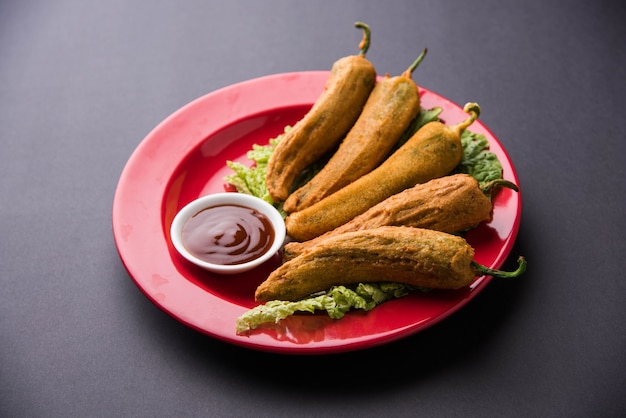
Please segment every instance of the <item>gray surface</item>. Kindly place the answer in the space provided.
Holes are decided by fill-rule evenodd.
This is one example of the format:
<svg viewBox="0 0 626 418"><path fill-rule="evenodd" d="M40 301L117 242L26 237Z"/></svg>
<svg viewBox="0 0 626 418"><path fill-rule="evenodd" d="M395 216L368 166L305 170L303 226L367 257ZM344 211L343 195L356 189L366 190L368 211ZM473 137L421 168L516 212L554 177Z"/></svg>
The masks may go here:
<svg viewBox="0 0 626 418"><path fill-rule="evenodd" d="M0 416L409 416L440 417L463 416L617 416L626 412L626 361L624 245L624 99L626 95L625 5L618 1L339 1L56 1L2 1L0 8ZM351 24L360 19L372 25L373 43L368 56L380 72L400 73L425 45L430 51L415 76L418 83L460 104L472 99L482 104L482 120L501 139L516 167L523 190L523 218L513 255L524 254L530 263L526 276L515 282L494 282L460 312L426 331L395 343L362 352L318 357L277 356L229 346L184 327L151 304L134 285L120 263L111 234L111 206L117 180L131 152L154 126L182 105L210 91L240 81L272 73L329 68L336 58L353 53L357 36Z"/></svg>

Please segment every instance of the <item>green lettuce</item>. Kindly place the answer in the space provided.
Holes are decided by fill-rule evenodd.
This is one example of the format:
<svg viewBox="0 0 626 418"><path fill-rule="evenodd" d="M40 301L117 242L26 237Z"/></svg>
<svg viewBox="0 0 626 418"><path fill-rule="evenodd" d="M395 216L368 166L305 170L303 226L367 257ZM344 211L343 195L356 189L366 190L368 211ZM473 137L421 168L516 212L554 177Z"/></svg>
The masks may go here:
<svg viewBox="0 0 626 418"><path fill-rule="evenodd" d="M228 161L226 163L228 167L234 171L234 173L226 176L225 181L234 186L238 192L252 195L260 198L273 205L274 203L266 187L266 176L267 168L270 157L276 146L284 136L292 127L288 126L284 128L284 133L270 139L267 145L260 145L254 144L252 149L247 152L247 158L255 163L251 167L238 162Z"/></svg>
<svg viewBox="0 0 626 418"><path fill-rule="evenodd" d="M454 171L456 173L464 173L472 176L482 185L491 181L501 179L502 177L502 166L496 155L489 150L489 143L484 135L465 130L461 136L461 140L463 147L463 157L461 162Z"/></svg>
<svg viewBox="0 0 626 418"><path fill-rule="evenodd" d="M387 300L404 296L416 288L409 285L398 283L360 283L353 289L343 286L335 286L325 292L316 293L305 299L293 302L276 300L258 306L248 311L238 318L236 322L236 330L239 335L257 328L260 324L271 323L277 323L281 320L298 312L314 313L318 311L325 311L331 319L340 319L349 311L353 309L360 309L368 311Z"/></svg>

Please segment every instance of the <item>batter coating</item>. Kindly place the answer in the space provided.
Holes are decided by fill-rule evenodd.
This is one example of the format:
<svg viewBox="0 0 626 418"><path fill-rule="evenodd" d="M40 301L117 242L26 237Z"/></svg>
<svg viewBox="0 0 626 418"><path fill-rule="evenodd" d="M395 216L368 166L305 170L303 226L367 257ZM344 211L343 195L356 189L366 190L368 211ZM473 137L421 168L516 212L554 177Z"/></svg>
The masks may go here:
<svg viewBox="0 0 626 418"><path fill-rule="evenodd" d="M463 238L442 232L418 228L395 226L384 226L374 229L344 233L324 240L310 248L299 256L285 263L273 272L256 290L255 299L260 302L266 302L272 300L299 300L313 293L325 290L335 285L347 285L370 282L397 282L436 289L456 289L470 284L476 276L472 263L475 251Z"/></svg>
<svg viewBox="0 0 626 418"><path fill-rule="evenodd" d="M321 95L309 111L285 136L277 146L269 160L266 179L268 191L275 202L283 201L287 198L294 181L299 174L326 153L333 149L343 138L357 120L376 81L376 72L372 64L363 56L347 56L333 63L330 76Z"/></svg>
<svg viewBox="0 0 626 418"><path fill-rule="evenodd" d="M388 198L347 223L311 240L300 242L289 242L284 249L284 258L291 259L323 240L342 233L376 228L382 226L409 226L436 230L451 233L458 232L471 228L484 221L490 221L492 214L492 202L481 189L478 182L472 176L465 174L456 174L435 179L415 186Z"/></svg>

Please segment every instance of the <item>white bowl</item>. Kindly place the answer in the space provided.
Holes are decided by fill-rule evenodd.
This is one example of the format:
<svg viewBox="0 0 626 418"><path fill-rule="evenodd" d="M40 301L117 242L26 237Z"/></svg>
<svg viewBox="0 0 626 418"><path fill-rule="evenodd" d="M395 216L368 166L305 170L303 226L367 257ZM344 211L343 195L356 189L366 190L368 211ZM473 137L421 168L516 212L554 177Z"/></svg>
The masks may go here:
<svg viewBox="0 0 626 418"><path fill-rule="evenodd" d="M284 221L277 209L262 199L246 194L231 192L227 192L203 196L187 204L175 216L170 229L172 243L180 255L190 262L212 272L223 274L234 274L248 271L266 262L282 248L286 237L286 230ZM268 218L274 230L273 241L268 250L253 260L237 264L217 264L206 261L192 254L183 243L183 227L188 220L205 209L223 205L237 205L256 210Z"/></svg>

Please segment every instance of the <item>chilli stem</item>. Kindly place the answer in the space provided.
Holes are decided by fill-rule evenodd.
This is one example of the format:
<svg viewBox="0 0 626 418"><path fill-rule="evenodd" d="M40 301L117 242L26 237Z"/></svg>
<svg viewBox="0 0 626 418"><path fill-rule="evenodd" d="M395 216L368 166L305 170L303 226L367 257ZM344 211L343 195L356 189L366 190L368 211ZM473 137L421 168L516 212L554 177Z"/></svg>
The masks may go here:
<svg viewBox="0 0 626 418"><path fill-rule="evenodd" d="M420 55L417 58L411 65L408 69L403 72L402 76L409 78L411 78L412 74L419 65L426 55L427 51L428 51L427 48L424 48Z"/></svg>
<svg viewBox="0 0 626 418"><path fill-rule="evenodd" d="M479 116L481 111L480 107L477 103L469 102L464 106L463 111L471 115L465 120L456 125L455 128L460 134L462 132L474 122Z"/></svg>
<svg viewBox="0 0 626 418"><path fill-rule="evenodd" d="M484 184L481 188L482 192L489 197L497 187L503 187L511 189L515 191L515 192L519 192L519 187L512 182L508 180L502 179L495 179Z"/></svg>
<svg viewBox="0 0 626 418"><path fill-rule="evenodd" d="M371 31L368 25L362 22L356 22L354 26L363 30L363 37L359 45L359 52L358 56L363 56L364 58L369 49L371 41Z"/></svg>
<svg viewBox="0 0 626 418"><path fill-rule="evenodd" d="M527 263L523 256L519 256L517 262L518 260L518 267L515 271L509 272L493 269L491 269L476 262L472 260L472 266L476 272L482 275L487 275L498 278L516 278L522 274L526 271Z"/></svg>

